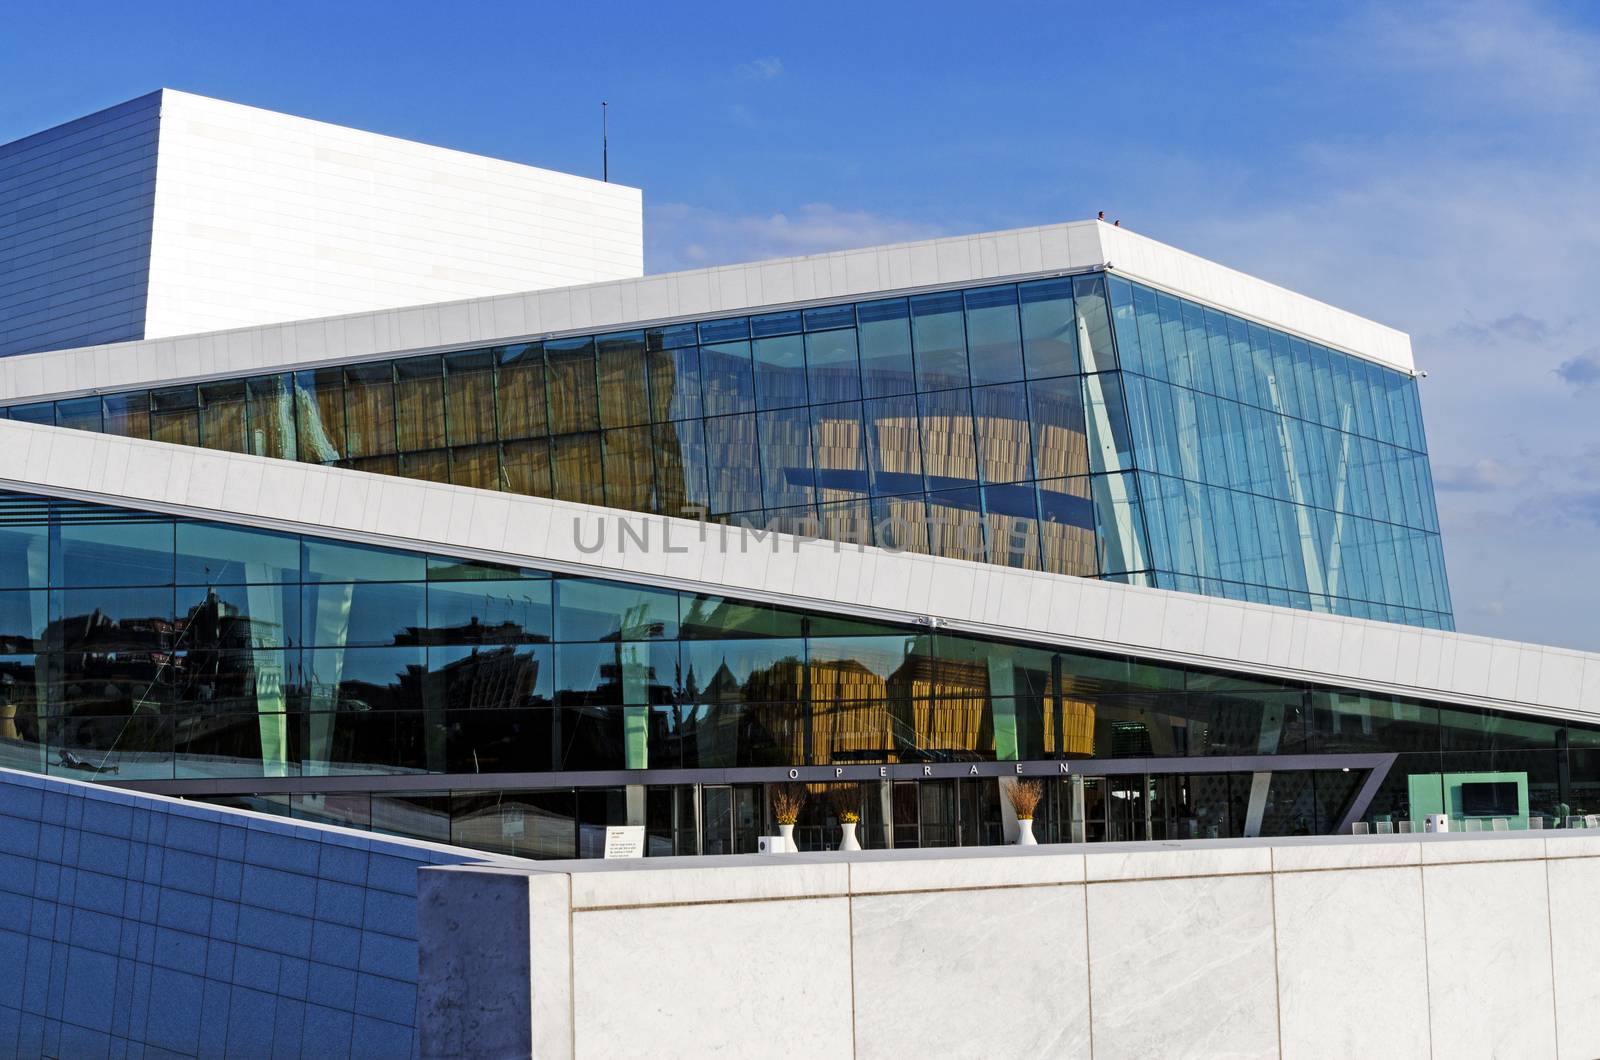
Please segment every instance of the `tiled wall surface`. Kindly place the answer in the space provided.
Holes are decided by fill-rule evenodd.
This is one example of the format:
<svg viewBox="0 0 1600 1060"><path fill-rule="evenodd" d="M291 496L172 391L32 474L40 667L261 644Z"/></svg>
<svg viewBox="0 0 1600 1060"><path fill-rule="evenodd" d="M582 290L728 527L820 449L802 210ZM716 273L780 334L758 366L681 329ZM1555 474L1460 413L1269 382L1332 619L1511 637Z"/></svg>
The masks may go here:
<svg viewBox="0 0 1600 1060"><path fill-rule="evenodd" d="M26 352L137 339L143 336L155 190L159 94L152 94L0 147L0 357Z"/></svg>
<svg viewBox="0 0 1600 1060"><path fill-rule="evenodd" d="M420 1033L424 1057L509 1055L473 1044L528 1042L537 1057L844 1056L1259 1057L1593 1057L1600 1054L1600 947L1590 908L1600 877L1600 834L1568 832L1203 841L1183 844L1106 844L726 857L713 867L689 858L619 863L544 862L514 894L511 873L466 866L422 871ZM496 916L507 926L498 945L447 926Z"/></svg>
<svg viewBox="0 0 1600 1060"><path fill-rule="evenodd" d="M478 860L477 855L89 785L0 770L0 1056L123 1057L164 1056L409 1056L415 1053L417 868Z"/></svg>

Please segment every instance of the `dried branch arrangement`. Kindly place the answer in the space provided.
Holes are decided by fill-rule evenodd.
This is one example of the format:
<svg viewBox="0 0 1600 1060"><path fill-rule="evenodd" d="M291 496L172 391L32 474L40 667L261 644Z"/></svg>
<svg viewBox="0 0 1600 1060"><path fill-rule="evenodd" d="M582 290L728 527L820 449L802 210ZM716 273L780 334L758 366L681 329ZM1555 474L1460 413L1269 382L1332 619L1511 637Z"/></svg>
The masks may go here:
<svg viewBox="0 0 1600 1060"><path fill-rule="evenodd" d="M1014 782L1007 791L1008 800L1019 820L1032 820L1037 807L1043 796L1043 785L1034 779Z"/></svg>

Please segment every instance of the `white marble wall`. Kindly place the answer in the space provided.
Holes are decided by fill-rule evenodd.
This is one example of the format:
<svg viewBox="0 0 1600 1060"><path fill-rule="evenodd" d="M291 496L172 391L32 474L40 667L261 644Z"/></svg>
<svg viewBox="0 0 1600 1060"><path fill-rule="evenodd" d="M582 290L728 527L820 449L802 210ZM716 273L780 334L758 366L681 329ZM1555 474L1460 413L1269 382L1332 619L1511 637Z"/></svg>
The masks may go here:
<svg viewBox="0 0 1600 1060"><path fill-rule="evenodd" d="M1577 835L1347 837L1088 847L1055 846L617 862L546 863L531 871L530 961L535 1053L550 1056L974 1056L1592 1057L1600 1054L1600 928L1591 910L1600 886L1600 837Z"/></svg>

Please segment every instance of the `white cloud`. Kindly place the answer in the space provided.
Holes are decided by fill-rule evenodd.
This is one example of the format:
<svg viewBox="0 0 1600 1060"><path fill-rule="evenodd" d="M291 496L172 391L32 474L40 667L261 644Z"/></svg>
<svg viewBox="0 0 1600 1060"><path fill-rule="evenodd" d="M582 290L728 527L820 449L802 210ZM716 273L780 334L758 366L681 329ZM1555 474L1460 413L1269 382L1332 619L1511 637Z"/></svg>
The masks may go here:
<svg viewBox="0 0 1600 1060"><path fill-rule="evenodd" d="M736 72L740 77L752 80L769 80L779 77L784 71L784 65L778 57L762 57L740 65L736 68Z"/></svg>
<svg viewBox="0 0 1600 1060"><path fill-rule="evenodd" d="M648 208L646 221L647 265L651 273L801 255L928 238L942 233L936 226L818 203L806 204L793 211L764 214L731 213L679 203L669 203Z"/></svg>
<svg viewBox="0 0 1600 1060"><path fill-rule="evenodd" d="M1436 489L1443 491L1486 492L1514 489L1531 482L1538 472L1538 468L1524 465L1508 465L1493 457L1483 457L1466 465L1436 464L1433 469Z"/></svg>

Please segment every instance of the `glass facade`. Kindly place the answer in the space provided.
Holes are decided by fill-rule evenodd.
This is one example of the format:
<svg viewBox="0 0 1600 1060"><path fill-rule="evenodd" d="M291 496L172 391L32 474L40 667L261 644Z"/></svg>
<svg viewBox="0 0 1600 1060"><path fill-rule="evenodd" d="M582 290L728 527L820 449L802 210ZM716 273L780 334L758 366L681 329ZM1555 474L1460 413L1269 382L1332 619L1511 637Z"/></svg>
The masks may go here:
<svg viewBox="0 0 1600 1060"><path fill-rule="evenodd" d="M1146 522L1153 583L1159 587L1434 628L1454 628L1415 378L1114 276L1109 283L1133 453Z"/></svg>
<svg viewBox="0 0 1600 1060"><path fill-rule="evenodd" d="M1415 385L1409 377L1100 272L924 294L21 405L2 410L9 418L668 515L709 519L964 559L1449 629L1452 621Z"/></svg>
<svg viewBox="0 0 1600 1060"><path fill-rule="evenodd" d="M246 796L264 779L297 788L255 803L310 817L540 856L592 853L606 823L647 822L654 852L744 850L771 827L763 785L802 769L812 790L807 828L819 843L843 799L860 808L868 843L897 845L998 842L1000 775L1043 774L1051 790L1040 824L1045 838L1150 838L1333 831L1352 819L1397 829L1438 811L1472 822L1555 827L1600 808L1600 729L1464 707L938 632L710 596L17 494L0 494L0 762L9 767L110 782L223 780ZM370 790L325 791L331 778L369 778ZM663 769L680 770L669 784L651 784Z"/></svg>

